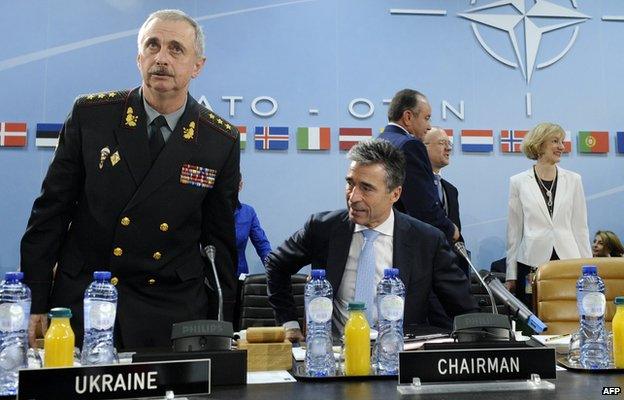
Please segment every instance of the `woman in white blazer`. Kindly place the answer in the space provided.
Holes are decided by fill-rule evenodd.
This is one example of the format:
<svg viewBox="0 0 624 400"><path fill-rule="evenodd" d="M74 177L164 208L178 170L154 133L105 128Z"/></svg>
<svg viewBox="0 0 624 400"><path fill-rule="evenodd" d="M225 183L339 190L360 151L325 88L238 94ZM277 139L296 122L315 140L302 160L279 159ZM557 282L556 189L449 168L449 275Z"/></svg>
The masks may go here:
<svg viewBox="0 0 624 400"><path fill-rule="evenodd" d="M549 260L592 257L587 224L587 213L584 192L580 175L576 173L557 167L565 148L563 144L565 133L559 125L548 123L542 123L533 128L524 138L522 149L526 156L536 162L531 168L510 178L509 203L507 234L507 261L506 280L507 287L530 307L532 297L527 292L527 276L533 269Z"/></svg>

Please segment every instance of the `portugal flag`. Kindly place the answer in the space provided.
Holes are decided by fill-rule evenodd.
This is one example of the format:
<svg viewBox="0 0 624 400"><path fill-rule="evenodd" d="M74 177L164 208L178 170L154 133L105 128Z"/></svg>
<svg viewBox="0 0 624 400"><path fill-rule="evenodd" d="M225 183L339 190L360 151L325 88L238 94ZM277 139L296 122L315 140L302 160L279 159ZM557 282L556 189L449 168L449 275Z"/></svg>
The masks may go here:
<svg viewBox="0 0 624 400"><path fill-rule="evenodd" d="M579 131L579 140L578 144L580 153L609 153L609 136L608 132L604 131Z"/></svg>

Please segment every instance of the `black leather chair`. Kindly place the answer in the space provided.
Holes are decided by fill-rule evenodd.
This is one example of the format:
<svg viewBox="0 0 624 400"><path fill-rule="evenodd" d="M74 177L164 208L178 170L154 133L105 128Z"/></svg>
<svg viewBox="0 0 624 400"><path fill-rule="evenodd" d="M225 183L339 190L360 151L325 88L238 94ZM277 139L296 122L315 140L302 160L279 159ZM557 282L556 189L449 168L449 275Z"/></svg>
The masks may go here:
<svg viewBox="0 0 624 400"><path fill-rule="evenodd" d="M242 330L249 327L270 326L275 326L277 325L272 308L268 300L267 289L266 274L251 274L246 277L242 285L239 301L239 321L238 329ZM292 276L292 289L296 306L298 319L300 326L304 327L305 310L304 301L304 291L307 275L301 274L296 274Z"/></svg>
<svg viewBox="0 0 624 400"><path fill-rule="evenodd" d="M491 302L486 290L481 284L475 274L471 274L470 290L475 299L476 300L481 312L488 313L492 312ZM482 277L486 276L487 274L491 274L504 283L505 281L505 273L496 272L492 272L485 270L481 270L480 273ZM499 300L495 298L498 313L508 315L509 311L508 307L502 304Z"/></svg>

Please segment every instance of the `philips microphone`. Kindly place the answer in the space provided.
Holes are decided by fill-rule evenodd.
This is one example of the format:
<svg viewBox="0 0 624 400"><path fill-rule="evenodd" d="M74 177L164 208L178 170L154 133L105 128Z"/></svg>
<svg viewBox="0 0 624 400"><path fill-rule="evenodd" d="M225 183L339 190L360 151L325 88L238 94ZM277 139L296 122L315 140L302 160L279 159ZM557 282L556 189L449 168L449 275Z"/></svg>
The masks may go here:
<svg viewBox="0 0 624 400"><path fill-rule="evenodd" d="M492 310L492 314L498 314L498 312L494 297L490 289L479 273L470 260L467 253L465 246L463 242L456 242L453 246L456 251L465 259L473 271L483 287L484 287L489 296L491 302Z"/></svg>
<svg viewBox="0 0 624 400"><path fill-rule="evenodd" d="M548 327L524 305L521 301L511 294L497 278L489 274L485 279L489 288L493 291L496 297L510 308L513 315L524 321L537 333L543 333Z"/></svg>

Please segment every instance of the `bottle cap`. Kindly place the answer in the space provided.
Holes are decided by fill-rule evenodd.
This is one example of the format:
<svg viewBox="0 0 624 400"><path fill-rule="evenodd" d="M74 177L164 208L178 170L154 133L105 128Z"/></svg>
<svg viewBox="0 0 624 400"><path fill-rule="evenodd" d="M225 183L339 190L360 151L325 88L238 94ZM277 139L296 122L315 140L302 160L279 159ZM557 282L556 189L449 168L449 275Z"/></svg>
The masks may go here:
<svg viewBox="0 0 624 400"><path fill-rule="evenodd" d="M384 269L384 278L394 278L398 277L399 273L399 270L396 268L388 268Z"/></svg>
<svg viewBox="0 0 624 400"><path fill-rule="evenodd" d="M617 296L616 298L615 296L614 303L617 305L624 305L624 296Z"/></svg>
<svg viewBox="0 0 624 400"><path fill-rule="evenodd" d="M64 308L58 307L60 308L54 308L50 310L49 315L48 313L49 318L70 318L72 317L72 313L70 309L68 308Z"/></svg>
<svg viewBox="0 0 624 400"><path fill-rule="evenodd" d="M109 271L95 271L93 274L93 279L98 280L110 280L111 278L111 272Z"/></svg>
<svg viewBox="0 0 624 400"><path fill-rule="evenodd" d="M323 269L312 269L311 271L311 275L312 279L324 279L326 275L326 271Z"/></svg>
<svg viewBox="0 0 624 400"><path fill-rule="evenodd" d="M366 306L364 302L350 302L348 305L348 310L365 310L366 308Z"/></svg>
<svg viewBox="0 0 624 400"><path fill-rule="evenodd" d="M23 272L19 271L10 271L5 273L5 280L22 280L24 275Z"/></svg>
<svg viewBox="0 0 624 400"><path fill-rule="evenodd" d="M597 267L594 265L583 265L582 268L582 274L585 275L597 275Z"/></svg>

